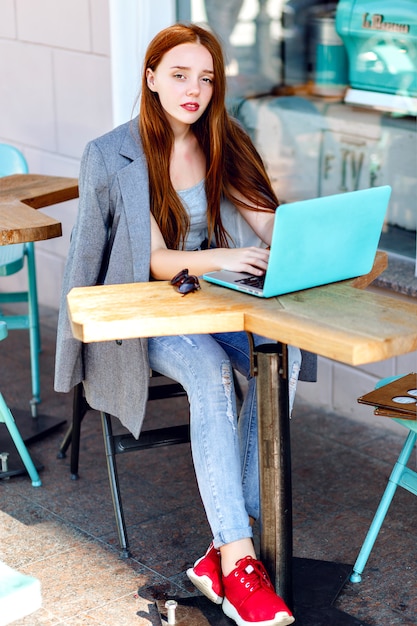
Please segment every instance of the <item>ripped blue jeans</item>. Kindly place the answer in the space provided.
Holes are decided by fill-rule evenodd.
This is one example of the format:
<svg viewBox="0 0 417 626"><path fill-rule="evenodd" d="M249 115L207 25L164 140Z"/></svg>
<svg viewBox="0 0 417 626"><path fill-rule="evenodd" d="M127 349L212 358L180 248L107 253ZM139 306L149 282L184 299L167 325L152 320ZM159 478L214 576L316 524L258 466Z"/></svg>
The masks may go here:
<svg viewBox="0 0 417 626"><path fill-rule="evenodd" d="M250 376L250 349L246 332L234 332L209 335L188 335L150 338L148 343L150 367L182 384L187 393L190 405L190 423L192 456L197 480L201 496L216 547L244 538L252 537L252 529L249 523L249 515L256 520L259 516L259 487L257 433L256 379ZM290 376L290 411L293 403L301 360L300 350L289 345L288 350L288 361ZM233 377L233 368L241 373L249 382L239 417L237 413ZM272 343L268 339L254 335L255 344Z"/></svg>

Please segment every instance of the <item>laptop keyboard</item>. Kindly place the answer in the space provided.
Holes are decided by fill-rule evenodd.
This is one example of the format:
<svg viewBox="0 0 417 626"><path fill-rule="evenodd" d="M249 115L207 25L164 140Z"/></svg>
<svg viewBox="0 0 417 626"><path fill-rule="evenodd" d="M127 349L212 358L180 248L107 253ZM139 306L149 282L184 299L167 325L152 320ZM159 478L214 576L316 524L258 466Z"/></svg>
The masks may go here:
<svg viewBox="0 0 417 626"><path fill-rule="evenodd" d="M242 284L261 289L263 289L264 285L265 278L265 274L261 275L263 276L259 276L249 275L248 277L234 281L237 283Z"/></svg>

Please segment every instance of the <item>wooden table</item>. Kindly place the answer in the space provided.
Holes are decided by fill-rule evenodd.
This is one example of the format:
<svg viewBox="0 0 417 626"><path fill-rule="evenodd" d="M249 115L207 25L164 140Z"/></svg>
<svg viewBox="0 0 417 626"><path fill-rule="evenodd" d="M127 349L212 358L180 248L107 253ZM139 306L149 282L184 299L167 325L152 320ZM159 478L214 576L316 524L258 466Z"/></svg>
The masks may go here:
<svg viewBox="0 0 417 626"><path fill-rule="evenodd" d="M374 362L417 350L417 305L362 289L386 267L386 255L378 252L373 271L367 276L265 300L202 282L202 290L182 297L166 282L158 282L76 288L68 294L68 304L74 336L85 343L99 341L178 334L223 332L244 330L271 338L280 343L253 353L253 366L257 376L258 396L262 516L261 557L275 581L277 591L292 604L292 521L290 449L288 403L288 382L286 378L287 343L353 366Z"/></svg>
<svg viewBox="0 0 417 626"><path fill-rule="evenodd" d="M4 245L27 242L32 242L62 236L61 223L37 210L43 208L78 197L78 180L73 178L57 177L32 174L18 174L0 178L0 245Z"/></svg>
<svg viewBox="0 0 417 626"><path fill-rule="evenodd" d="M6 245L20 243L27 243L54 238L62 235L61 223L53 218L37 210L78 197L78 180L74 178L59 177L33 174L18 174L0 178L0 245ZM29 443L48 434L63 424L66 420L58 419L44 415L37 415L30 419L25 411L13 409L13 414L25 443ZM22 473L26 471L8 440L1 449L11 449L9 461L10 476Z"/></svg>
<svg viewBox="0 0 417 626"><path fill-rule="evenodd" d="M245 330L281 341L351 365L358 365L373 362L417 349L417 305L363 290L386 266L386 253L377 253L373 271L366 276L273 298L263 299L215 286L202 281L202 290L182 297L165 281L74 288L67 297L74 337L85 343L139 337L162 336L189 333L207 333Z"/></svg>

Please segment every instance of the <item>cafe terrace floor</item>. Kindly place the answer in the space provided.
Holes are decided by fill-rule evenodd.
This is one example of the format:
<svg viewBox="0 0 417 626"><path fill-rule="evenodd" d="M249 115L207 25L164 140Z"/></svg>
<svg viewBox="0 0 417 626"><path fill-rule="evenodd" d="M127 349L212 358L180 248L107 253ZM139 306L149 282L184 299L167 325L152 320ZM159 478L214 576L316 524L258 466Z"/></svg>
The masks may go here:
<svg viewBox="0 0 417 626"><path fill-rule="evenodd" d="M69 457L57 460L57 453L66 425L45 438L30 445L30 453L45 466L41 472L42 488L33 488L27 475L0 481L0 560L21 572L41 580L42 608L14 624L33 626L71 625L154 626L160 624L154 598L194 595L195 591L184 572L205 550L211 538L196 486L188 444L118 456L118 466L133 559L120 559L98 412L89 412L83 422L79 481L70 480ZM294 556L353 564L406 433L404 429L388 420L375 422L370 408L368 420L350 419L310 407L297 400L292 420ZM411 626L417 624L417 498L399 488L359 585L347 583L335 604L337 608L372 626ZM26 331L12 331L0 345L0 389L11 408L26 409L30 393L28 339ZM42 396L41 413L67 420L71 418L72 396L53 393L56 311L44 307L41 311L42 339ZM147 420L154 426L163 422L184 421L188 415L186 398L150 403ZM230 623L218 608L218 619L209 623Z"/></svg>

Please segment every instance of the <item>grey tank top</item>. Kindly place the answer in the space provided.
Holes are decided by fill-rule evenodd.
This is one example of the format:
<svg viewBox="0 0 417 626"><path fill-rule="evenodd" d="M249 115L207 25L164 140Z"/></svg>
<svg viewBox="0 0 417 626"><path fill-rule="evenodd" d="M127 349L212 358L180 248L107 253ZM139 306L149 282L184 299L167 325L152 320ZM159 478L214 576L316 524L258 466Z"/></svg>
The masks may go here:
<svg viewBox="0 0 417 626"><path fill-rule="evenodd" d="M206 239L208 234L207 221L207 200L205 190L205 183L204 179L197 184L187 189L177 191L188 214L190 222L190 228L185 243L184 249L189 251L199 249L202 242Z"/></svg>

